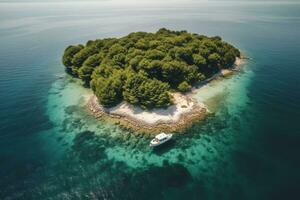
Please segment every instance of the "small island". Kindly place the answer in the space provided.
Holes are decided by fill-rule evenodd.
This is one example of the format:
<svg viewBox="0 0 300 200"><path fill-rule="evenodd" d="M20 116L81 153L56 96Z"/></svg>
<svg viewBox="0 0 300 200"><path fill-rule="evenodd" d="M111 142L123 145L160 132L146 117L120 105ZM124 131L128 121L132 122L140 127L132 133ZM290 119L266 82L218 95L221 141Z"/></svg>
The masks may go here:
<svg viewBox="0 0 300 200"><path fill-rule="evenodd" d="M131 33L125 37L90 40L84 45L72 45L66 48L62 60L67 73L82 80L84 86L92 89L93 93L88 102L88 107L94 116L113 121L126 127L140 130L145 132L172 131L180 130L188 126L193 122L202 118L208 110L205 105L193 99L190 94L191 89L196 85L212 79L219 74L225 75L231 73L236 62L241 56L239 50L232 45L222 40L220 36L210 37L184 31L173 31L162 28L155 33L138 32Z"/></svg>

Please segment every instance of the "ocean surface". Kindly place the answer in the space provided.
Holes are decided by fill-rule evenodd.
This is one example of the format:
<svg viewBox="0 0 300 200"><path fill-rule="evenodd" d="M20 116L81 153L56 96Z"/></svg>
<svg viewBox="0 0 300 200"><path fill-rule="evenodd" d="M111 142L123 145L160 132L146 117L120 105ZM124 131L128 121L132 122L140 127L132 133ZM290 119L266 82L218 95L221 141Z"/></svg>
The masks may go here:
<svg viewBox="0 0 300 200"><path fill-rule="evenodd" d="M221 199L236 200L247 199L266 200L299 199L300 193L300 48L300 4L284 2L228 2L160 3L144 4L117 4L106 2L74 3L0 3L0 199L6 200L15 199L140 199ZM83 43L91 39L123 36L133 31L155 31L162 27L177 30L183 30L211 36L219 35L225 40L233 44L250 58L243 66L241 72L229 78L214 81L202 88L195 94L195 98L207 104L211 114L203 121L196 124L183 133L176 135L173 141L159 149L152 150L148 147L149 137L119 128L118 126L101 122L88 115L84 106L90 91L81 87L79 82L67 76L61 63L61 56L66 46L72 44Z"/></svg>

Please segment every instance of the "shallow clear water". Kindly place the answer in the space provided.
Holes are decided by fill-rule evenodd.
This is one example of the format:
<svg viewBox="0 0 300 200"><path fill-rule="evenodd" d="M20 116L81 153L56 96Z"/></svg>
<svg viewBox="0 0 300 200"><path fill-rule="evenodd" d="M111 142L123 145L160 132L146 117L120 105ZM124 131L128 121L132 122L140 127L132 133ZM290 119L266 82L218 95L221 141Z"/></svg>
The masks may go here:
<svg viewBox="0 0 300 200"><path fill-rule="evenodd" d="M192 3L133 5L101 3L54 3L50 4L36 3L0 3L0 94L0 199L198 199L297 199L300 183L300 158L300 132L297 123L300 119L300 69L299 65L300 3L266 3L230 2ZM81 87L79 82L65 75L60 59L64 48L69 44L85 42L90 39L117 36L121 36L133 31L155 31L162 26L172 29L182 29L208 35L218 35L235 45L251 58L243 67L242 72L226 79L214 81L200 89L195 98L206 103L211 113L204 121L196 124L185 132L176 136L172 142L154 151L148 148L149 138L97 120L88 115L84 106L87 95L91 92Z"/></svg>

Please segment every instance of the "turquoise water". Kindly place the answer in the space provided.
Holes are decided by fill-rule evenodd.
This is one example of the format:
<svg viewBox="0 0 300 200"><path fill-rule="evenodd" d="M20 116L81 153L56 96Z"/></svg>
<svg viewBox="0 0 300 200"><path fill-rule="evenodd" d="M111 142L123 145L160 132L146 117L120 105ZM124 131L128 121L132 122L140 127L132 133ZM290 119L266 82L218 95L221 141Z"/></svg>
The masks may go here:
<svg viewBox="0 0 300 200"><path fill-rule="evenodd" d="M189 2L184 4L177 3L167 4L132 5L101 3L24 3L0 3L0 93L0 199L7 199L264 199L297 199L300 186L300 134L297 124L300 118L300 69L299 65L300 3L247 3L228 2L194 3ZM205 103L211 112L209 116L186 131L175 136L174 140L161 148L154 150L148 149L148 143L150 138L97 120L88 115L84 106L87 98L91 91L81 87L79 82L65 75L60 59L63 50L68 44L82 43L90 39L124 35L133 31L154 31L161 27L173 29L186 29L190 31L210 35L218 35L235 45L251 58L244 65L241 72L229 78L214 81L203 87L194 95L196 99Z"/></svg>

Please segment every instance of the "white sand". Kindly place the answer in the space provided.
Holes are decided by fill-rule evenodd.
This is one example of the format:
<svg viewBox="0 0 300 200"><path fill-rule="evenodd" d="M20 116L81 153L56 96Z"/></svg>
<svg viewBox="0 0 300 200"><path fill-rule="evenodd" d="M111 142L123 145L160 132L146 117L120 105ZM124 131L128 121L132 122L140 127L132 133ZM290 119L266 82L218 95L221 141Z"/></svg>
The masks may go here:
<svg viewBox="0 0 300 200"><path fill-rule="evenodd" d="M173 93L172 95L174 99L174 105L171 106L166 109L154 109L150 111L144 110L138 107L133 106L125 102L122 103L112 108L106 109L106 113L107 112L111 114L115 114L120 116L129 117L135 119L135 120L144 122L152 125L158 123L176 122L180 119L181 115L190 112L197 107L205 108L205 105L202 103L197 103L191 99L192 98L187 95L183 95L179 93Z"/></svg>

